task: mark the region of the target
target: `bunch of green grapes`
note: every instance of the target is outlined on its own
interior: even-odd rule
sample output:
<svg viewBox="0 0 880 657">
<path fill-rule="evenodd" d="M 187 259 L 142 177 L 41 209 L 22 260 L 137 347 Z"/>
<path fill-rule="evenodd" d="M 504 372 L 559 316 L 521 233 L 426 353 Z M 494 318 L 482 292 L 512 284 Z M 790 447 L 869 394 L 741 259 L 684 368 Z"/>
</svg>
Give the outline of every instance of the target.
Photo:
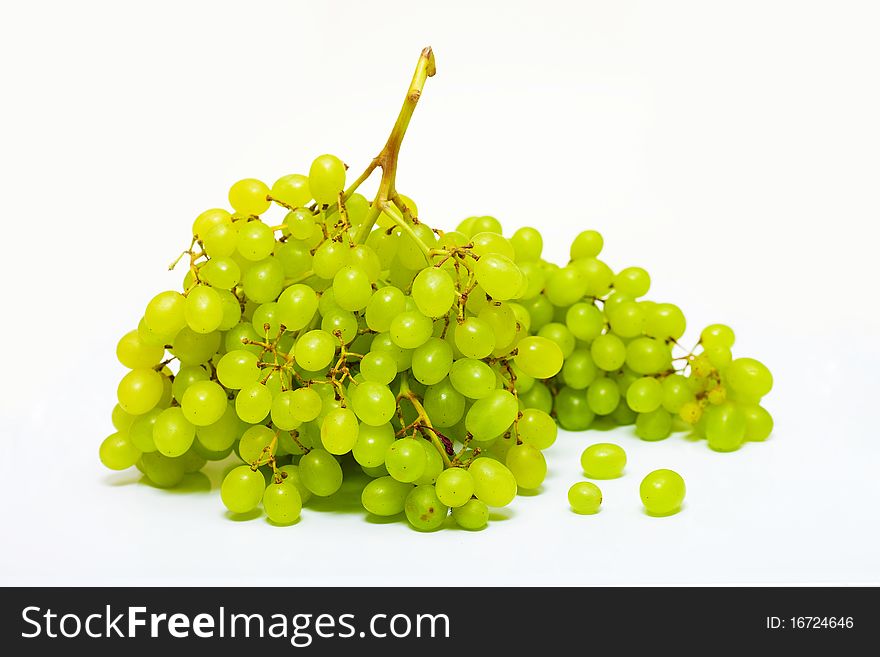
<svg viewBox="0 0 880 657">
<path fill-rule="evenodd" d="M 645 270 L 631 266 L 616 273 L 599 258 L 603 243 L 597 231 L 585 231 L 574 238 L 570 262 L 560 267 L 542 259 L 543 240 L 536 228 L 522 228 L 505 238 L 500 221 L 488 216 L 469 217 L 448 233 L 432 228 L 419 218 L 417 205 L 392 187 L 396 153 L 384 152 L 363 175 L 346 189 L 347 167 L 334 155 L 315 158 L 307 174 L 288 174 L 269 186 L 254 178 L 237 181 L 229 191 L 230 210 L 211 208 L 194 219 L 191 245 L 179 259 L 188 265 L 181 289 L 162 291 L 150 300 L 136 328 L 118 341 L 117 358 L 129 370 L 118 385 L 113 434 L 100 445 L 101 462 L 115 470 L 137 466 L 154 485 L 171 488 L 210 461 L 235 460 L 221 487 L 221 500 L 232 514 L 250 513 L 261 506 L 271 520 L 284 525 L 296 521 L 309 498 L 334 496 L 347 476 L 369 477 L 360 497 L 367 513 L 403 517 L 418 530 L 436 530 L 450 516 L 461 528 L 479 529 L 487 524 L 490 508 L 511 504 L 520 489 L 538 489 L 548 472 L 544 452 L 557 439 L 557 424 L 568 430 L 586 430 L 601 415 L 635 428 L 646 441 L 666 438 L 682 417 L 716 449 L 728 450 L 768 436 L 773 421 L 759 403 L 773 383 L 768 370 L 754 359 L 732 359 L 733 331 L 717 324 L 702 332 L 700 353 L 672 354 L 685 330 L 685 317 L 675 305 L 644 300 L 651 282 Z M 377 165 L 384 169 L 380 192 L 372 202 L 355 191 Z M 425 50 L 413 81 L 433 74 L 432 54 Z M 385 146 L 397 148 L 409 118 L 402 110 L 399 135 Z M 267 217 L 282 208 L 284 215 L 274 222 Z"/>
</svg>

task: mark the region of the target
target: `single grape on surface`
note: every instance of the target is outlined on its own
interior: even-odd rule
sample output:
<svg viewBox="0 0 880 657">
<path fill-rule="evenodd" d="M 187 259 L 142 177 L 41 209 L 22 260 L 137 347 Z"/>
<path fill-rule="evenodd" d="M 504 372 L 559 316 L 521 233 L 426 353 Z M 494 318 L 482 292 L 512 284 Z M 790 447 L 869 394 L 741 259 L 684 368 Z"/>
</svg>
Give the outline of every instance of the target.
<svg viewBox="0 0 880 657">
<path fill-rule="evenodd" d="M 712 459 L 735 450 L 758 450 L 773 434 L 772 373 L 762 361 L 739 354 L 732 327 L 716 322 L 696 333 L 679 305 L 650 298 L 652 277 L 645 268 L 605 260 L 605 241 L 598 229 L 572 230 L 566 261 L 552 263 L 540 228 L 528 226 L 505 232 L 505 222 L 488 215 L 465 215 L 453 231 L 434 226 L 431 202 L 421 205 L 396 191 L 398 150 L 426 79 L 417 74 L 395 130 L 363 176 L 331 153 L 299 159 L 299 171 L 267 179 L 245 178 L 228 184 L 228 207 L 206 209 L 184 225 L 181 286 L 144 296 L 143 312 L 115 344 L 119 378 L 110 427 L 98 447 L 99 460 L 112 471 L 138 467 L 145 482 L 160 488 L 177 488 L 192 472 L 224 473 L 219 498 L 231 515 L 264 513 L 272 526 L 306 525 L 310 511 L 342 509 L 355 499 L 373 524 L 381 516 L 425 532 L 451 526 L 475 532 L 490 525 L 490 509 L 519 504 L 555 485 L 554 475 L 564 470 L 554 445 L 576 439 L 565 432 L 610 429 L 621 442 L 634 436 L 646 441 L 705 438 Z M 685 497 L 684 481 L 670 469 L 649 473 L 639 488 L 645 508 L 654 516 L 676 513 Z M 628 457 L 619 445 L 602 441 L 585 447 L 579 464 L 588 479 L 612 479 L 624 475 Z M 598 512 L 603 493 L 589 481 L 570 487 L 568 503 L 578 515 Z M 367 198 L 359 186 L 374 172 L 382 176 L 376 196 Z M 427 48 L 420 57 L 420 72 L 434 71 L 433 52 Z M 541 224 L 531 207 L 509 221 Z M 571 216 L 583 225 L 591 218 Z"/>
</svg>

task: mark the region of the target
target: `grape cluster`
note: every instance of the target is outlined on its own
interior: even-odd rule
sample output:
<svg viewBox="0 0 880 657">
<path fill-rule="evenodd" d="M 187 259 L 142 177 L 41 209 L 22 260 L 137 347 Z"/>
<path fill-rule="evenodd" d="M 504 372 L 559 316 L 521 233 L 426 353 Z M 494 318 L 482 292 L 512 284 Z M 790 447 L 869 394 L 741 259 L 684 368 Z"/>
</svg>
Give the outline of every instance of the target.
<svg viewBox="0 0 880 657">
<path fill-rule="evenodd" d="M 156 486 L 173 487 L 208 461 L 238 460 L 221 484 L 221 500 L 232 514 L 248 513 L 261 506 L 276 524 L 294 523 L 312 496 L 328 497 L 340 490 L 344 476 L 369 476 L 360 498 L 366 511 L 379 516 L 403 515 L 416 530 L 439 529 L 449 515 L 464 529 L 485 527 L 491 508 L 511 504 L 519 489 L 538 489 L 548 472 L 543 452 L 555 442 L 558 428 L 583 430 L 602 417 L 622 425 L 633 424 L 639 437 L 658 441 L 685 422 L 715 450 L 734 450 L 746 440 L 764 440 L 773 424 L 759 402 L 772 386 L 770 371 L 755 359 L 732 359 L 733 331 L 718 324 L 703 330 L 698 351 L 673 352 L 685 331 L 685 317 L 675 305 L 644 300 L 651 284 L 647 271 L 634 266 L 615 272 L 599 258 L 604 241 L 597 231 L 580 232 L 571 245 L 570 262 L 561 267 L 542 259 L 543 239 L 535 228 L 520 228 L 507 239 L 493 216 L 469 217 L 450 232 L 433 229 L 419 219 L 416 203 L 394 190 L 394 167 L 402 130 L 361 177 L 346 189 L 347 167 L 334 155 L 315 158 L 307 175 L 288 174 L 269 186 L 256 179 L 240 180 L 229 189 L 230 210 L 210 209 L 195 218 L 190 247 L 178 258 L 188 266 L 181 291 L 162 291 L 149 301 L 138 326 L 118 341 L 117 358 L 129 370 L 119 384 L 113 434 L 100 445 L 100 459 L 110 469 L 137 467 Z M 355 190 L 377 165 L 384 171 L 379 193 L 372 202 Z M 413 82 L 433 74 L 433 57 L 425 51 Z M 395 128 L 405 128 L 418 95 L 410 94 Z M 277 225 L 267 218 L 279 206 L 286 213 Z"/>
</svg>

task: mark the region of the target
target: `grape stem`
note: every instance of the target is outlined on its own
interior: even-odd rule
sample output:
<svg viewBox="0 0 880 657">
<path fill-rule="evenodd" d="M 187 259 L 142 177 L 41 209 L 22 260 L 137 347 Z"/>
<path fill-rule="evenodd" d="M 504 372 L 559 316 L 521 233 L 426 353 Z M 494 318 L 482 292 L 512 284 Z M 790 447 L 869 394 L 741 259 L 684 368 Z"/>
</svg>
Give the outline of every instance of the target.
<svg viewBox="0 0 880 657">
<path fill-rule="evenodd" d="M 378 168 L 383 171 L 378 191 L 367 216 L 355 236 L 355 243 L 364 243 L 380 213 L 389 209 L 395 201 L 400 202 L 395 188 L 396 176 L 399 153 L 402 141 L 422 92 L 427 79 L 436 73 L 434 54 L 429 46 L 422 50 L 402 107 L 386 143 L 380 152 L 370 163 L 366 169 L 345 192 L 343 200 L 349 198 L 362 183 Z M 413 232 L 402 213 L 400 217 L 393 216 L 394 221 L 405 231 Z M 412 233 L 418 243 L 427 253 L 428 247 Z M 408 214 L 408 209 L 401 212 Z"/>
<path fill-rule="evenodd" d="M 400 400 L 405 398 L 412 404 L 418 415 L 415 421 L 406 427 L 418 430 L 429 439 L 440 454 L 445 468 L 452 467 L 449 451 L 452 447 L 451 441 L 433 427 L 432 423 L 424 407 L 416 394 L 409 388 L 408 379 L 404 376 L 401 383 L 400 391 L 397 397 L 398 405 Z"/>
</svg>

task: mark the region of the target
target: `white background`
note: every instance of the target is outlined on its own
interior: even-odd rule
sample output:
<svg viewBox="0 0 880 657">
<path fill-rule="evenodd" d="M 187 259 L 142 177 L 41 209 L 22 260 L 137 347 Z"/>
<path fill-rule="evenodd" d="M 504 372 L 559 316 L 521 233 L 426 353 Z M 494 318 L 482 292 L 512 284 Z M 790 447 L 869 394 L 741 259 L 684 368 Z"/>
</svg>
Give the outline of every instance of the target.
<svg viewBox="0 0 880 657">
<path fill-rule="evenodd" d="M 518 584 L 827 582 L 880 583 L 878 516 L 880 324 L 877 265 L 880 162 L 880 95 L 877 83 L 880 16 L 875 3 L 843 1 L 469 2 L 5 2 L 0 11 L 0 143 L 2 314 L 0 325 L 1 498 L 0 583 Z M 419 534 L 402 523 L 373 525 L 354 509 L 327 514 L 307 509 L 297 526 L 277 529 L 262 518 L 237 523 L 225 518 L 216 490 L 219 473 L 190 481 L 191 494 L 135 485 L 137 472 L 111 474 L 99 465 L 96 447 L 111 430 L 109 415 L 122 369 L 113 356 L 117 338 L 135 325 L 151 295 L 180 282 L 165 266 L 187 243 L 191 221 L 203 209 L 225 204 L 226 190 L 236 179 L 302 172 L 317 153 L 335 152 L 358 171 L 378 151 L 399 107 L 419 51 L 427 43 L 436 49 L 438 75 L 429 81 L 404 146 L 398 187 L 417 201 L 422 219 L 446 228 L 471 214 L 494 214 L 510 231 L 525 224 L 540 226 L 552 259 L 565 259 L 569 239 L 586 227 L 603 231 L 611 266 L 643 265 L 654 276 L 653 299 L 677 302 L 687 313 L 692 339 L 707 322 L 730 322 L 738 334 L 735 354 L 757 356 L 772 368 L 777 384 L 766 403 L 778 422 L 771 440 L 722 455 L 676 435 L 658 444 L 640 442 L 629 429 L 562 435 L 549 454 L 550 474 L 539 496 L 521 498 L 485 531 Z M 570 513 L 565 491 L 579 477 L 578 454 L 588 443 L 614 439 L 630 454 L 626 477 L 603 484 L 605 508 L 594 518 Z M 643 515 L 637 494 L 640 477 L 657 466 L 677 469 L 688 481 L 684 512 L 662 520 Z"/>
</svg>

